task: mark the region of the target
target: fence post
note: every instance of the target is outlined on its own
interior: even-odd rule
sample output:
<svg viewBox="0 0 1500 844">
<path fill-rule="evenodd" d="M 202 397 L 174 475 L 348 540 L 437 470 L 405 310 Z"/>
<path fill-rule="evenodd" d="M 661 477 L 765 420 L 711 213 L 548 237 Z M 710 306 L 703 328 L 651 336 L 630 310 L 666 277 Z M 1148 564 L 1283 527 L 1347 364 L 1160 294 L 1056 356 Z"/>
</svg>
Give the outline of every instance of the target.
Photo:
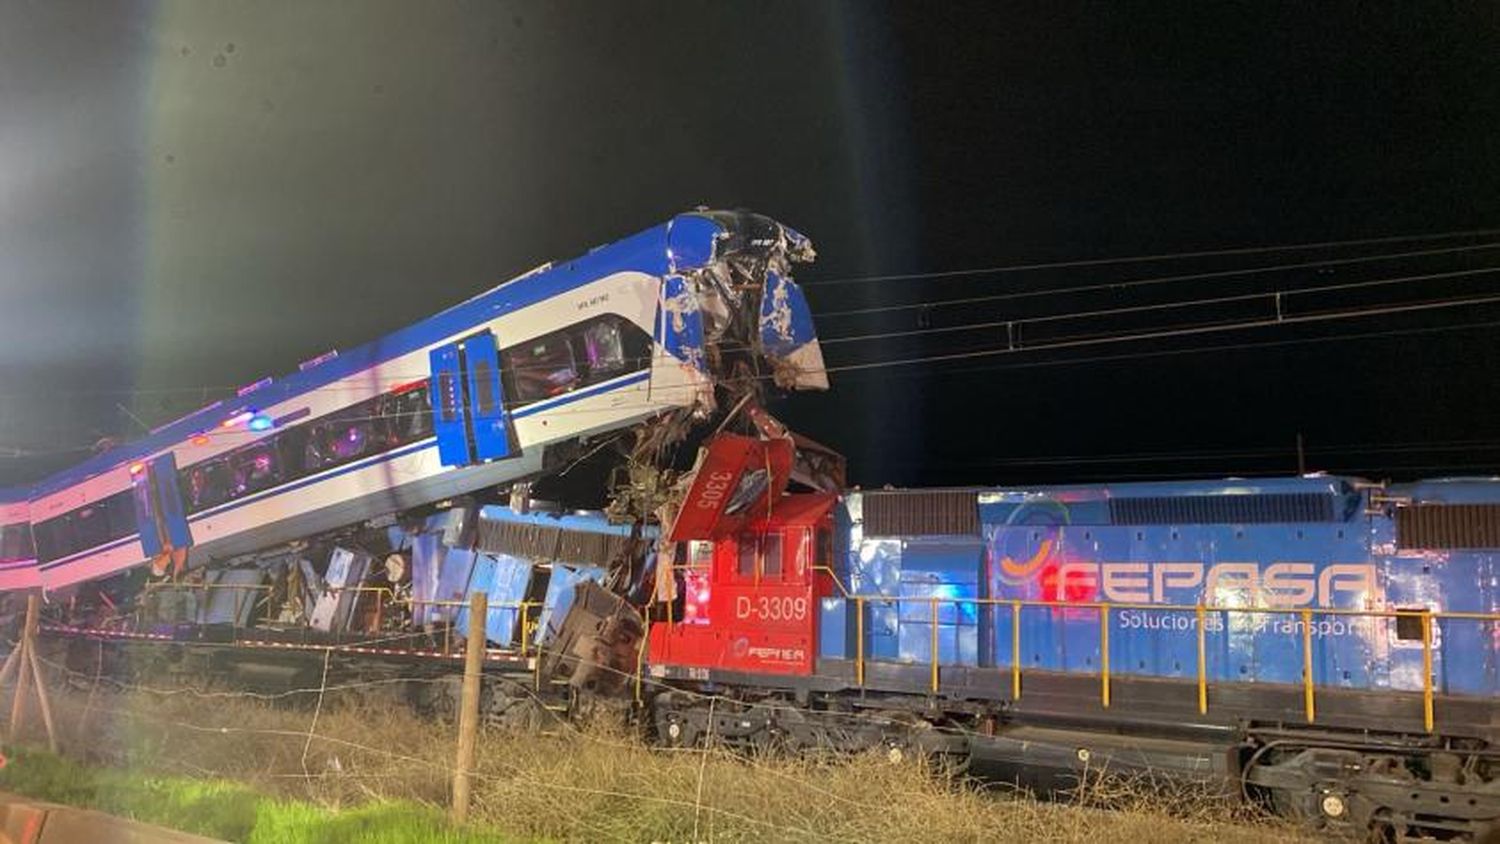
<svg viewBox="0 0 1500 844">
<path fill-rule="evenodd" d="M 18 656 L 17 661 L 18 675 L 9 728 L 9 738 L 13 742 L 17 739 L 21 724 L 24 717 L 25 703 L 28 692 L 28 684 L 32 677 L 29 662 L 31 655 L 32 641 L 36 623 L 36 616 L 38 605 L 38 597 L 34 594 L 27 597 L 27 610 L 20 641 L 17 647 Z"/>
<path fill-rule="evenodd" d="M 470 598 L 468 635 L 459 720 L 459 731 L 453 787 L 452 817 L 455 823 L 463 823 L 466 819 L 470 801 L 471 775 L 476 750 L 482 668 L 485 646 L 487 607 L 487 595 L 483 592 L 473 592 Z"/>
</svg>

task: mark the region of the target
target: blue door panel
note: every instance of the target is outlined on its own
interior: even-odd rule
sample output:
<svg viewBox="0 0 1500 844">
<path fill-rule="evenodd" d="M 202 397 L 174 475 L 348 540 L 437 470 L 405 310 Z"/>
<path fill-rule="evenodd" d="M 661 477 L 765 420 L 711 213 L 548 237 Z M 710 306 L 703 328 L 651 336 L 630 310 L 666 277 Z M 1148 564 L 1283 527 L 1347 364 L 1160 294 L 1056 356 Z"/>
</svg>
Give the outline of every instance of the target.
<svg viewBox="0 0 1500 844">
<path fill-rule="evenodd" d="M 149 472 L 141 471 L 132 477 L 132 490 L 140 539 L 145 554 L 149 557 L 154 557 L 162 552 L 163 546 L 159 535 L 152 497 L 152 486 Z"/>
<path fill-rule="evenodd" d="M 441 463 L 446 466 L 462 466 L 470 463 L 466 431 L 467 421 L 463 397 L 462 375 L 460 369 L 460 354 L 456 342 L 430 351 L 431 382 L 430 391 L 433 398 L 434 430 L 437 438 Z"/>
<path fill-rule="evenodd" d="M 187 548 L 192 546 L 191 533 L 186 519 L 178 486 L 174 454 L 168 452 L 151 461 L 148 474 L 156 488 L 158 502 L 161 508 L 161 519 L 173 548 Z"/>
<path fill-rule="evenodd" d="M 464 359 L 468 376 L 470 417 L 472 424 L 474 455 L 481 460 L 489 460 L 507 457 L 511 451 L 496 337 L 488 330 L 464 340 Z"/>
</svg>

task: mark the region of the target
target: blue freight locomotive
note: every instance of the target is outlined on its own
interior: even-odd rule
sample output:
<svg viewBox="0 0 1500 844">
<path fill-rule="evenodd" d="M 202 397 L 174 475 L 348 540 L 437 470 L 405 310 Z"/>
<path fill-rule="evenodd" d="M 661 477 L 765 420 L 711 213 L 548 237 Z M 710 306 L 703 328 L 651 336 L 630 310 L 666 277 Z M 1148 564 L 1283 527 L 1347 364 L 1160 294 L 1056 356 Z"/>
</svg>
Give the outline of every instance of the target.
<svg viewBox="0 0 1500 844">
<path fill-rule="evenodd" d="M 650 673 L 673 690 L 652 699 L 657 730 L 667 741 L 697 742 L 709 731 L 726 740 L 886 745 L 896 754 L 912 744 L 966 756 L 1003 776 L 1049 787 L 1095 771 L 1151 770 L 1232 786 L 1333 831 L 1380 828 L 1398 836 L 1480 836 L 1500 818 L 1500 480 L 1445 480 L 1390 486 L 1321 475 L 1300 478 L 985 489 L 895 490 L 790 495 L 740 533 L 690 554 L 681 604 L 649 629 Z M 729 688 L 742 707 L 719 705 L 712 720 L 701 692 Z"/>
</svg>

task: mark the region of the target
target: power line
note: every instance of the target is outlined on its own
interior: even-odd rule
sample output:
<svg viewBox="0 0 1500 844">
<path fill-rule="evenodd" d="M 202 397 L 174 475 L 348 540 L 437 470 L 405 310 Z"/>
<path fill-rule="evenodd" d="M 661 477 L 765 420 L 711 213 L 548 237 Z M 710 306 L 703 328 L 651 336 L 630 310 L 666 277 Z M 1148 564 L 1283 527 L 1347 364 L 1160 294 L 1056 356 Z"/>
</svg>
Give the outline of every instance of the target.
<svg viewBox="0 0 1500 844">
<path fill-rule="evenodd" d="M 1121 257 L 1005 265 L 942 271 L 849 277 L 807 282 L 806 286 L 816 287 L 871 283 L 889 281 L 950 278 L 977 275 L 1012 273 L 1049 269 L 1063 269 L 1185 259 L 1311 250 L 1446 239 L 1461 237 L 1482 237 L 1500 234 L 1500 229 L 1481 229 L 1419 235 L 1412 235 L 1272 246 L 1241 247 L 1216 250 L 1190 251 Z"/>
<path fill-rule="evenodd" d="M 1130 333 L 1121 335 L 1106 335 L 1034 345 L 938 354 L 895 360 L 869 362 L 825 367 L 827 373 L 853 371 L 987 357 L 1025 352 L 1154 339 L 1162 339 L 1294 324 L 1299 324 L 1415 312 L 1462 306 L 1500 302 L 1500 294 L 1404 304 L 1400 305 L 1243 321 L 1232 321 L 1182 328 Z"/>
<path fill-rule="evenodd" d="M 1500 320 L 1377 331 L 1346 333 L 1322 336 L 1156 350 L 1119 354 L 984 364 L 956 369 L 949 369 L 937 373 L 909 371 L 895 374 L 890 377 L 926 377 L 959 375 L 1007 369 L 1023 369 L 1111 362 L 1195 354 L 1335 342 L 1471 330 L 1500 328 Z"/>
<path fill-rule="evenodd" d="M 962 465 L 995 466 L 1039 466 L 1131 463 L 1153 461 L 1193 462 L 1237 459 L 1290 457 L 1296 449 L 1289 444 L 1284 446 L 1262 446 L 1243 449 L 1163 451 L 1061 456 L 1041 455 L 976 461 L 964 459 Z M 1307 453 L 1321 455 L 1423 454 L 1458 451 L 1500 451 L 1500 440 L 1460 440 L 1425 444 L 1408 442 L 1329 445 L 1306 449 Z M 925 461 L 923 465 L 942 466 L 959 464 Z"/>
<path fill-rule="evenodd" d="M 1284 302 L 1291 297 L 1308 294 L 1385 286 L 1414 282 L 1466 277 L 1500 272 L 1500 267 L 1436 273 L 1272 291 L 1093 310 L 955 325 L 894 331 L 820 339 L 822 345 L 996 328 L 1020 329 L 1027 324 L 1051 322 L 1191 307 L 1266 299 L 1277 306 L 1279 317 Z"/>
<path fill-rule="evenodd" d="M 1064 295 L 1105 290 L 1117 291 L 1176 282 L 1245 276 L 1274 272 L 1335 266 L 1500 248 L 1500 242 L 1467 246 L 1305 262 L 1144 278 L 1068 287 L 994 294 L 890 305 L 822 312 L 817 315 L 819 319 L 866 315 L 972 304 Z"/>
</svg>

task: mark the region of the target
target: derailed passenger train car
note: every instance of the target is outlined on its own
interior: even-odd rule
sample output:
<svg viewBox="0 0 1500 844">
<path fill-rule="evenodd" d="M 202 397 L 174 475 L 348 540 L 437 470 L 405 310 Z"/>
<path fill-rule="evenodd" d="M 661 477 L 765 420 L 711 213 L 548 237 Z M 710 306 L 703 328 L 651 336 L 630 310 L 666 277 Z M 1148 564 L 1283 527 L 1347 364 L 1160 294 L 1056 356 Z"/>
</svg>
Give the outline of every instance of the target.
<svg viewBox="0 0 1500 844">
<path fill-rule="evenodd" d="M 684 606 L 650 627 L 649 671 L 671 689 L 651 701 L 657 732 L 668 742 L 698 742 L 710 729 L 720 740 L 924 749 L 967 756 L 994 774 L 1045 788 L 1070 785 L 1089 772 L 1168 774 L 1226 787 L 1332 829 L 1378 828 L 1399 835 L 1479 836 L 1500 818 L 1500 480 L 1438 481 L 1387 487 L 1345 478 L 1313 476 L 1271 480 L 1116 484 L 1016 489 L 897 490 L 787 496 L 739 533 L 693 549 Z M 729 688 L 738 705 L 717 701 L 712 717 L 700 692 Z"/>
<path fill-rule="evenodd" d="M 563 264 L 548 264 L 365 346 L 312 359 L 291 376 L 264 380 L 133 442 L 7 496 L 5 530 L 28 524 L 27 553 L 0 563 L 0 587 L 58 590 L 151 565 L 156 574 L 177 573 L 480 490 L 543 475 L 579 441 L 713 411 L 716 399 L 758 389 L 762 378 L 785 388 L 822 388 L 827 383 L 806 303 L 791 277 L 791 265 L 814 257 L 806 237 L 767 218 L 747 213 L 696 211 Z"/>
</svg>

